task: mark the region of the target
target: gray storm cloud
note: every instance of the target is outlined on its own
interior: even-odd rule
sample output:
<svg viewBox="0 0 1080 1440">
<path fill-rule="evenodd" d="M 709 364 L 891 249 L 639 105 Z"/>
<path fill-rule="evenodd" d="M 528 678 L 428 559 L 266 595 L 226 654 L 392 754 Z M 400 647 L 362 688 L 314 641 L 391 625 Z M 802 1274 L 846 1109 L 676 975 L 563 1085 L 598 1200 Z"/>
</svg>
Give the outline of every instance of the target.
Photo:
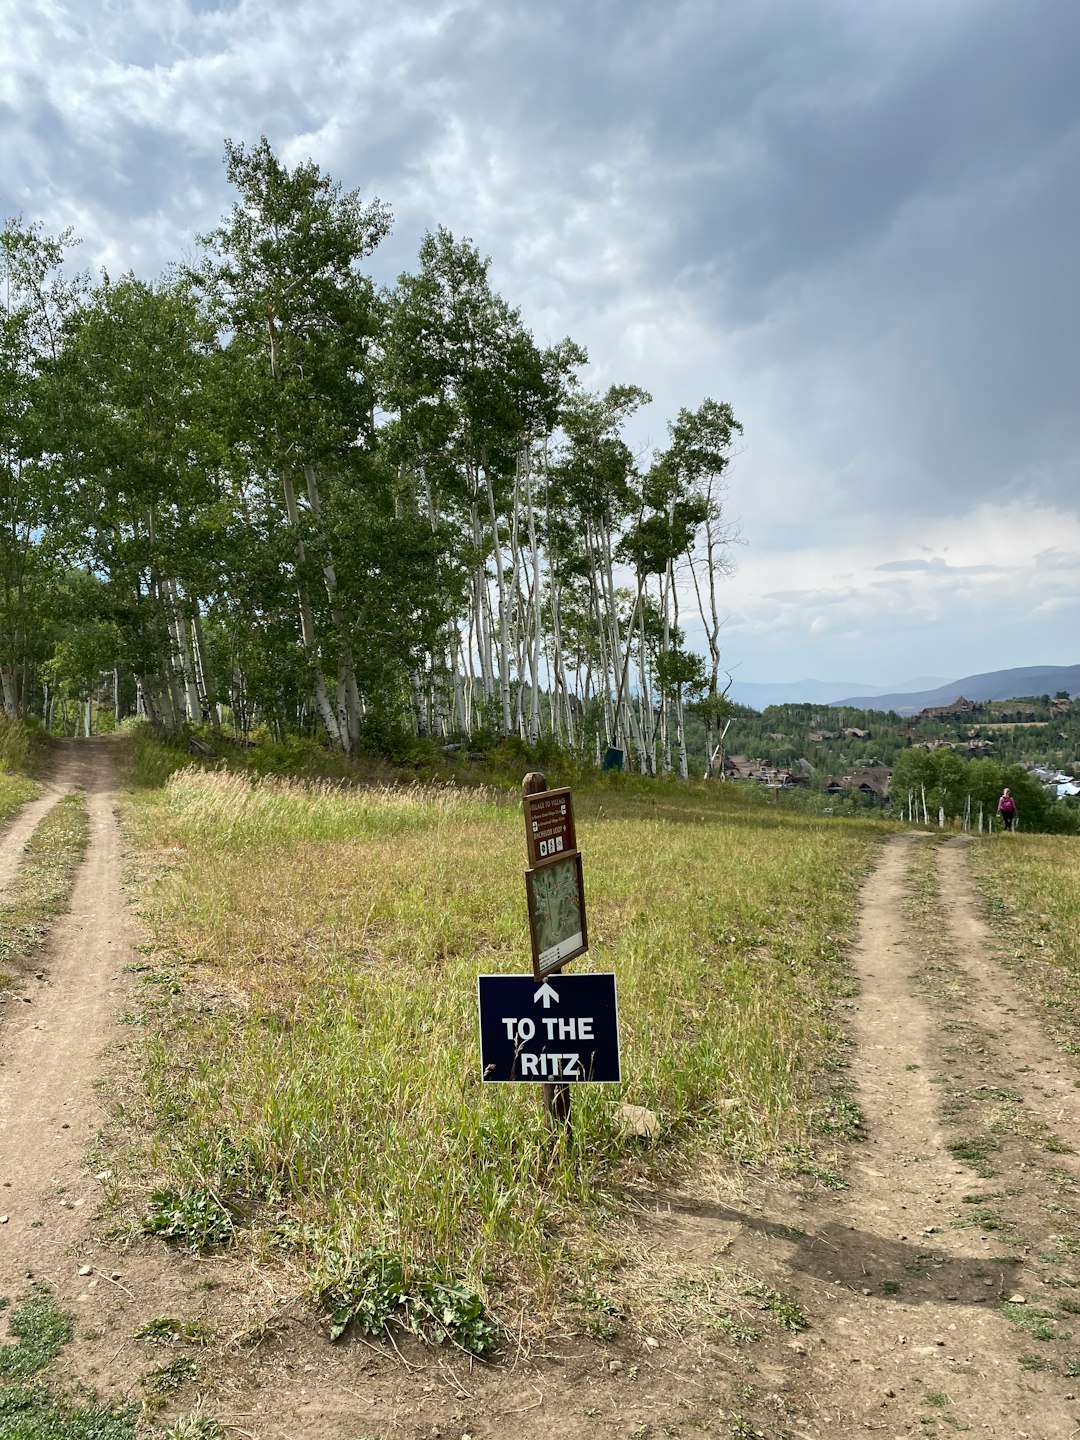
<svg viewBox="0 0 1080 1440">
<path fill-rule="evenodd" d="M 929 546 L 938 523 L 980 505 L 1051 504 L 1075 516 L 1080 496 L 1080 272 L 1073 259 L 1080 226 L 1080 106 L 1073 68 L 1080 49 L 1080 7 L 1042 0 L 1020 6 L 1003 0 L 875 0 L 863 5 L 776 0 L 752 6 L 703 0 L 484 5 L 271 0 L 7 6 L 0 74 L 0 210 L 81 232 L 86 262 L 151 274 L 186 254 L 227 205 L 221 140 L 266 135 L 288 159 L 315 157 L 341 182 L 390 203 L 398 223 L 373 264 L 383 282 L 411 264 L 421 232 L 442 222 L 493 255 L 495 280 L 546 340 L 570 333 L 590 347 L 598 380 L 637 380 L 658 397 L 640 444 L 660 443 L 666 417 L 710 393 L 730 400 L 746 426 L 747 449 L 732 475 L 751 548 L 822 546 L 855 533 L 877 542 L 901 518 L 924 517 Z M 878 569 L 929 573 L 934 563 L 899 556 Z"/>
</svg>

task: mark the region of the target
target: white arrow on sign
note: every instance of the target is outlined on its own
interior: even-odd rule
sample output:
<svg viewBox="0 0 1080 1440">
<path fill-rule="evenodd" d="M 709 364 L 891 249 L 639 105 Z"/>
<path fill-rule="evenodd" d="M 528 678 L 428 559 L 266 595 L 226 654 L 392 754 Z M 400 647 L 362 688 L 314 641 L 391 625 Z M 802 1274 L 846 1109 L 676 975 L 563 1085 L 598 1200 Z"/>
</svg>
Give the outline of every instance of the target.
<svg viewBox="0 0 1080 1440">
<path fill-rule="evenodd" d="M 534 1003 L 541 1000 L 546 1011 L 552 1002 L 559 1003 L 559 998 L 558 993 L 553 989 L 549 983 L 545 981 L 537 990 L 534 995 Z"/>
</svg>

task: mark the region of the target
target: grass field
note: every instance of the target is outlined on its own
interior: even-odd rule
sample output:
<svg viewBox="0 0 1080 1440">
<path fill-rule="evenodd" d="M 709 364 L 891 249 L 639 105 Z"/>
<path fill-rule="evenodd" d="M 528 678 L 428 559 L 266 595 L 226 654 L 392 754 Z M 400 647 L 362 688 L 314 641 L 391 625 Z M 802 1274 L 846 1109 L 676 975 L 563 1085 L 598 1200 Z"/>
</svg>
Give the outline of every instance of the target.
<svg viewBox="0 0 1080 1440">
<path fill-rule="evenodd" d="M 1012 957 L 1019 975 L 1048 1009 L 1048 1018 L 1060 1044 L 1080 1055 L 1080 840 L 1075 836 L 1021 834 L 997 837 L 991 844 L 979 846 L 975 853 L 981 887 L 1005 954 Z"/>
<path fill-rule="evenodd" d="M 848 984 L 840 950 L 851 932 L 855 891 L 882 831 L 872 823 L 783 816 L 701 787 L 603 788 L 576 794 L 591 938 L 588 967 L 618 975 L 624 1085 L 578 1088 L 571 1141 L 553 1148 L 533 1086 L 484 1087 L 479 1078 L 475 975 L 528 970 L 523 827 L 517 797 L 504 791 L 433 787 L 345 789 L 184 770 L 158 789 L 135 791 L 126 807 L 127 830 L 152 873 L 140 900 L 147 936 L 148 1167 L 159 1187 L 150 1207 L 153 1228 L 194 1244 L 237 1237 L 257 1249 L 270 1245 L 335 1298 L 370 1292 L 372 1265 L 463 1282 L 488 1298 L 526 1291 L 539 1303 L 552 1300 L 585 1236 L 643 1175 L 678 1172 L 710 1146 L 735 1160 L 808 1160 L 834 1114 L 822 1077 L 839 1050 L 832 1003 Z M 656 1111 L 663 1131 L 655 1144 L 624 1137 L 615 1110 L 621 1099 Z"/>
</svg>

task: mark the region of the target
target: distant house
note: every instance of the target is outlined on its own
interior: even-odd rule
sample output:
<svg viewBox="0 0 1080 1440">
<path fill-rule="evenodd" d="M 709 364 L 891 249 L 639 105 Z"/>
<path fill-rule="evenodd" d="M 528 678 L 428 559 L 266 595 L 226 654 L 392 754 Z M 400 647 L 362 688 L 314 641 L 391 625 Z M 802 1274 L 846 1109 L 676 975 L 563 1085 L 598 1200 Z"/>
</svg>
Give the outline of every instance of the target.
<svg viewBox="0 0 1080 1440">
<path fill-rule="evenodd" d="M 870 738 L 870 732 L 866 730 L 855 728 L 845 728 L 840 732 L 842 738 L 866 739 Z"/>
<path fill-rule="evenodd" d="M 969 701 L 961 695 L 951 704 L 939 707 L 927 707 L 921 711 L 918 718 L 940 720 L 958 718 L 977 712 L 981 707 L 974 702 Z"/>
<path fill-rule="evenodd" d="M 810 784 L 810 775 L 799 768 L 777 771 L 776 781 L 782 788 L 801 787 L 808 788 Z"/>
<path fill-rule="evenodd" d="M 807 738 L 810 743 L 822 743 L 842 738 L 839 731 L 834 732 L 824 731 L 810 731 Z"/>
<path fill-rule="evenodd" d="M 875 803 L 883 804 L 889 801 L 891 792 L 892 772 L 891 768 L 885 766 L 857 768 L 843 777 L 831 776 L 825 787 L 827 793 L 834 796 L 846 791 L 857 790 Z"/>
<path fill-rule="evenodd" d="M 733 780 L 750 780 L 775 788 L 786 788 L 809 785 L 809 774 L 797 769 L 781 769 L 761 760 L 752 760 L 744 755 L 726 756 L 724 763 L 724 777 Z"/>
<path fill-rule="evenodd" d="M 975 738 L 968 741 L 966 749 L 972 753 L 984 753 L 993 749 L 993 742 L 986 738 Z"/>
<path fill-rule="evenodd" d="M 1056 718 L 1069 712 L 1071 707 L 1071 701 L 1063 699 L 1053 699 L 1050 705 L 1050 712 L 1051 718 Z"/>
</svg>

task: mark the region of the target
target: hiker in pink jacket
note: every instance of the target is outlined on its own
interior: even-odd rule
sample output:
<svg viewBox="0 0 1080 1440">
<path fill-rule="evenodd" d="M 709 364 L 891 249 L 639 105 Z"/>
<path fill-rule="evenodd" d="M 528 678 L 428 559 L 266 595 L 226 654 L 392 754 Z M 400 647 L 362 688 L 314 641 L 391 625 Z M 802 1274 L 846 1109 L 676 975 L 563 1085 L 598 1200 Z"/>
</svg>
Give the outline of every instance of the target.
<svg viewBox="0 0 1080 1440">
<path fill-rule="evenodd" d="M 1015 801 L 1011 795 L 1009 787 L 1006 787 L 999 801 L 997 809 L 1007 831 L 1012 831 L 1016 816 L 1016 806 Z"/>
</svg>

